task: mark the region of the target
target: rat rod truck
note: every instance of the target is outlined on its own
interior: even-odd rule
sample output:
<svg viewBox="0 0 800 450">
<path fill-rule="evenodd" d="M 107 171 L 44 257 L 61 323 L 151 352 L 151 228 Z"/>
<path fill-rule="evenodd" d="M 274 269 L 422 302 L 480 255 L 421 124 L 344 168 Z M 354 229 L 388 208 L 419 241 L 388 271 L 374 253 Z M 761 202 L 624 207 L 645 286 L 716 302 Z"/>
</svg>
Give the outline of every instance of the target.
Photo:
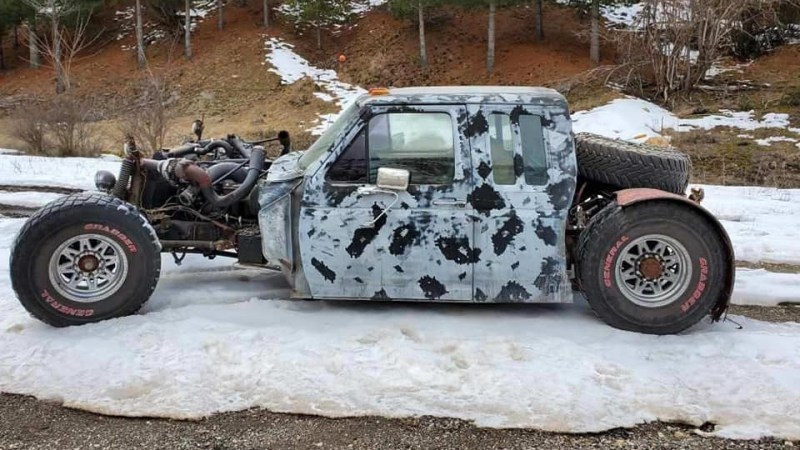
<svg viewBox="0 0 800 450">
<path fill-rule="evenodd" d="M 83 193 L 59 199 L 35 213 L 19 233 L 11 257 L 12 283 L 21 303 L 36 317 L 55 326 L 82 324 L 135 313 L 150 296 L 160 275 L 160 252 L 169 252 L 179 261 L 185 253 L 235 257 L 243 264 L 281 270 L 297 299 L 502 303 L 572 303 L 576 291 L 584 296 L 598 316 L 616 328 L 655 334 L 682 332 L 708 315 L 719 321 L 728 306 L 734 278 L 734 254 L 727 234 L 711 214 L 685 195 L 691 163 L 678 151 L 638 145 L 591 135 L 574 135 L 565 97 L 550 89 L 519 87 L 433 87 L 373 90 L 352 103 L 310 149 L 267 161 L 263 147 L 242 142 L 236 137 L 186 146 L 163 154 L 160 161 L 145 158 L 130 144 L 118 178 L 104 171 L 95 178 L 101 193 Z M 288 133 L 280 141 L 288 146 Z"/>
</svg>

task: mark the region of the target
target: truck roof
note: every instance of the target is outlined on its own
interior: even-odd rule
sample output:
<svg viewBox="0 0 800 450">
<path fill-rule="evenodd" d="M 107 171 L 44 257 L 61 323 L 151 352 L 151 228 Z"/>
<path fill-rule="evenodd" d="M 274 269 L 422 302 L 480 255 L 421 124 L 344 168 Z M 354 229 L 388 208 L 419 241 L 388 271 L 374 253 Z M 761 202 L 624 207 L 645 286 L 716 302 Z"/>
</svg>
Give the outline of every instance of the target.
<svg viewBox="0 0 800 450">
<path fill-rule="evenodd" d="M 436 86 L 434 87 L 418 87 L 374 89 L 358 98 L 358 103 L 361 107 L 366 104 L 413 104 L 436 103 L 463 103 L 467 104 L 488 103 L 555 104 L 566 106 L 566 99 L 559 93 L 553 89 L 541 87 L 511 86 Z"/>
</svg>

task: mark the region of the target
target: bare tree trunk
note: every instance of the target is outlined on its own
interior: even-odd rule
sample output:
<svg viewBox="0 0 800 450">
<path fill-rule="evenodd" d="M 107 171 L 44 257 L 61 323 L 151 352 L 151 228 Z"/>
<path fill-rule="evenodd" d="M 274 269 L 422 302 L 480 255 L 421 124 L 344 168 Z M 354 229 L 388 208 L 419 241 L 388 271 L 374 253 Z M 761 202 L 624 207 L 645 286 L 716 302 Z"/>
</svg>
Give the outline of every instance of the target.
<svg viewBox="0 0 800 450">
<path fill-rule="evenodd" d="M 67 83 L 62 62 L 62 37 L 59 22 L 59 18 L 57 13 L 53 13 L 51 20 L 52 45 L 53 47 L 53 65 L 55 70 L 56 80 L 56 94 L 63 94 L 67 89 Z"/>
<path fill-rule="evenodd" d="M 320 51 L 322 48 L 322 33 L 321 26 L 317 25 L 316 28 L 317 47 Z"/>
<path fill-rule="evenodd" d="M 185 29 L 185 59 L 192 59 L 191 30 L 191 0 L 185 0 L 185 21 L 184 25 Z"/>
<path fill-rule="evenodd" d="M 144 45 L 143 22 L 141 0 L 136 0 L 135 8 L 136 22 L 136 30 L 137 52 L 138 67 L 141 69 L 147 65 Z"/>
<path fill-rule="evenodd" d="M 218 27 L 219 31 L 224 29 L 224 7 L 223 0 L 217 0 L 218 18 Z"/>
<path fill-rule="evenodd" d="M 543 18 L 543 0 L 534 0 L 535 22 L 535 35 L 537 41 L 541 41 L 544 39 Z"/>
<path fill-rule="evenodd" d="M 418 0 L 418 11 L 419 29 L 420 51 L 420 63 L 423 68 L 427 67 L 428 62 L 427 59 L 427 49 L 426 45 L 425 24 L 424 17 L 423 0 Z"/>
<path fill-rule="evenodd" d="M 0 70 L 4 70 L 6 69 L 5 64 L 5 57 L 4 50 L 3 45 L 4 47 L 3 37 L 3 33 L 0 33 Z"/>
<path fill-rule="evenodd" d="M 263 3 L 263 24 L 265 28 L 268 28 L 270 24 L 269 17 L 269 2 L 268 0 L 264 0 Z"/>
<path fill-rule="evenodd" d="M 600 61 L 599 23 L 599 16 L 600 0 L 592 0 L 591 11 L 591 31 L 590 54 L 591 61 L 596 65 L 599 65 Z"/>
<path fill-rule="evenodd" d="M 15 24 L 14 27 L 14 41 L 13 48 L 16 54 L 19 48 L 19 24 Z"/>
<path fill-rule="evenodd" d="M 488 39 L 487 58 L 486 65 L 487 63 L 487 72 L 493 72 L 495 61 L 495 28 L 496 6 L 496 0 L 490 0 L 489 7 Z"/>
<path fill-rule="evenodd" d="M 38 44 L 38 38 L 36 34 L 36 23 L 34 18 L 32 22 L 27 24 L 27 32 L 29 51 L 29 55 L 30 67 L 36 69 L 40 67 L 40 56 Z"/>
</svg>

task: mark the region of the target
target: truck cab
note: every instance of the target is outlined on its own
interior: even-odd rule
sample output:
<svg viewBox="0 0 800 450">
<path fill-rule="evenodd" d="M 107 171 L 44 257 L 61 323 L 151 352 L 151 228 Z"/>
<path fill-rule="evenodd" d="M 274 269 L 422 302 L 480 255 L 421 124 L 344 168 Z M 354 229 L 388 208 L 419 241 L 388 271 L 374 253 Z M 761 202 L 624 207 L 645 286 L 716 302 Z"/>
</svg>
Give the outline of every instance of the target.
<svg viewBox="0 0 800 450">
<path fill-rule="evenodd" d="M 565 243 L 568 215 L 576 187 L 577 169 L 568 104 L 562 95 L 546 88 L 460 87 L 375 90 L 357 99 L 307 152 L 277 159 L 260 188 L 260 220 L 265 258 L 282 269 L 298 297 L 320 299 L 365 299 L 464 302 L 510 302 L 553 303 L 573 301 Z M 389 174 L 400 176 L 388 183 Z"/>
</svg>

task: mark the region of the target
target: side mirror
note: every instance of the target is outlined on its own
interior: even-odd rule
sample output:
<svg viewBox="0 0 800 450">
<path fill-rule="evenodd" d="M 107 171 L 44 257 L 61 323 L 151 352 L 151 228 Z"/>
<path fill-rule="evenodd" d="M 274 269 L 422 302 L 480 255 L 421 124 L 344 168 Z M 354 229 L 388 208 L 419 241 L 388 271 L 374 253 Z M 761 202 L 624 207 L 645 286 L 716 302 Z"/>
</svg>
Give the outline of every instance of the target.
<svg viewBox="0 0 800 450">
<path fill-rule="evenodd" d="M 377 176 L 377 185 L 378 189 L 393 191 L 404 191 L 408 189 L 410 178 L 410 173 L 408 170 L 387 168 L 379 168 Z"/>
</svg>

